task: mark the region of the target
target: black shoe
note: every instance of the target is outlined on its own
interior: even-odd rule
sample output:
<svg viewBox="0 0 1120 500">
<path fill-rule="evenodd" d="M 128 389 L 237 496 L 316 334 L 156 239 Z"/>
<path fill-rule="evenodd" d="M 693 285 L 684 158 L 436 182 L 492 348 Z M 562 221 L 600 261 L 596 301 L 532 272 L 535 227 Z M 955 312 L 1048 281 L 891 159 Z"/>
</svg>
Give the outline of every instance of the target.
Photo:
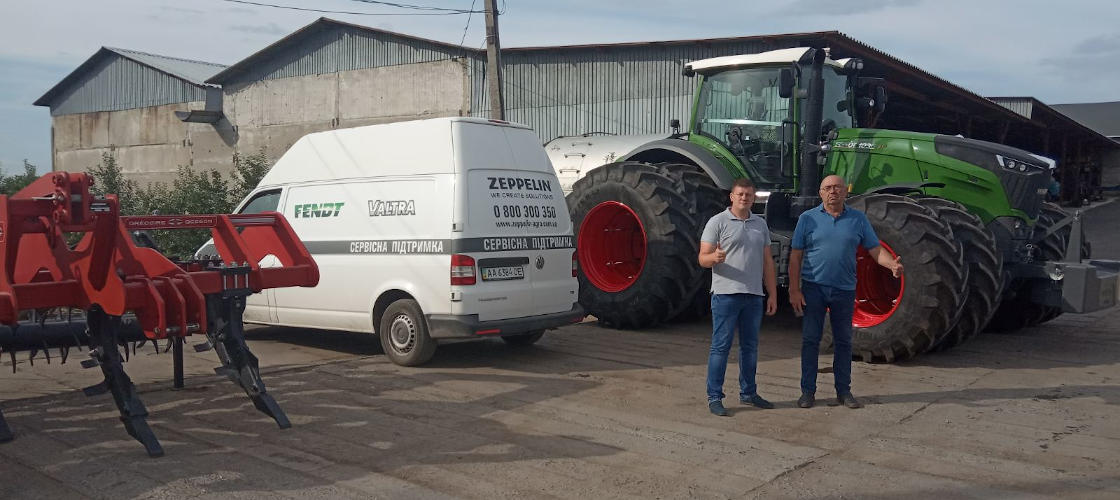
<svg viewBox="0 0 1120 500">
<path fill-rule="evenodd" d="M 764 409 L 773 409 L 774 405 L 760 396 L 756 394 L 745 398 L 740 398 L 741 403 L 746 404 L 752 405 L 759 408 Z"/>
<path fill-rule="evenodd" d="M 850 392 L 838 396 L 837 399 L 838 403 L 852 409 L 857 409 L 863 407 L 862 403 L 860 403 Z"/>
<path fill-rule="evenodd" d="M 797 400 L 798 407 L 803 408 L 812 408 L 815 403 L 815 395 L 812 393 L 802 393 L 801 397 Z"/>
<path fill-rule="evenodd" d="M 717 416 L 728 416 L 728 412 L 723 405 L 721 400 L 709 401 L 708 406 L 711 413 Z"/>
</svg>

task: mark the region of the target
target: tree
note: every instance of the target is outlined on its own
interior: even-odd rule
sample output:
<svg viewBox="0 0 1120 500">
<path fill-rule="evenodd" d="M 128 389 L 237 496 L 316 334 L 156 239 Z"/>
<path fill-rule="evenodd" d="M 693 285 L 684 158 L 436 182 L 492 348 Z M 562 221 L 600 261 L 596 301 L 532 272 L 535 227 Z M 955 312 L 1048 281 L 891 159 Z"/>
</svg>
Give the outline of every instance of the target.
<svg viewBox="0 0 1120 500">
<path fill-rule="evenodd" d="M 101 163 L 87 170 L 95 178 L 94 194 L 117 194 L 122 215 L 140 215 L 217 214 L 230 213 L 239 201 L 255 187 L 271 167 L 263 149 L 257 153 L 245 156 L 235 152 L 232 159 L 234 169 L 228 178 L 215 169 L 196 171 L 188 166 L 180 166 L 175 179 L 168 185 L 164 183 L 152 183 L 140 188 L 135 181 L 124 177 L 114 156 L 110 153 L 103 154 Z M 209 230 L 167 230 L 149 232 L 164 255 L 188 259 L 210 236 Z"/>
<path fill-rule="evenodd" d="M 0 194 L 11 195 L 21 190 L 39 178 L 37 171 L 37 167 L 25 159 L 24 162 L 24 174 L 6 175 L 0 168 Z"/>
<path fill-rule="evenodd" d="M 272 167 L 262 147 L 256 154 L 245 156 L 235 152 L 233 156 L 233 184 L 231 193 L 233 207 L 254 189 Z"/>
</svg>

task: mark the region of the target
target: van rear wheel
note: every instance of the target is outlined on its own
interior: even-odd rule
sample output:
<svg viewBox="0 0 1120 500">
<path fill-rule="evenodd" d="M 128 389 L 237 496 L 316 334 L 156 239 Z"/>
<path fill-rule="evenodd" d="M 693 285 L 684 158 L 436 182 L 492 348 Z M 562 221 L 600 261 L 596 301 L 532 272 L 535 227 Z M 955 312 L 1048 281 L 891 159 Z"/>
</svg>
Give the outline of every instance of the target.
<svg viewBox="0 0 1120 500">
<path fill-rule="evenodd" d="M 502 336 L 502 340 L 511 347 L 524 347 L 534 344 L 542 338 L 545 332 L 544 330 L 537 330 L 524 334 L 518 335 Z"/>
<path fill-rule="evenodd" d="M 416 301 L 411 299 L 400 299 L 389 305 L 381 319 L 379 335 L 382 346 L 386 355 L 393 363 L 403 366 L 418 366 L 430 360 L 434 354 L 436 347 L 436 343 L 429 335 L 427 324 L 420 307 Z"/>
</svg>

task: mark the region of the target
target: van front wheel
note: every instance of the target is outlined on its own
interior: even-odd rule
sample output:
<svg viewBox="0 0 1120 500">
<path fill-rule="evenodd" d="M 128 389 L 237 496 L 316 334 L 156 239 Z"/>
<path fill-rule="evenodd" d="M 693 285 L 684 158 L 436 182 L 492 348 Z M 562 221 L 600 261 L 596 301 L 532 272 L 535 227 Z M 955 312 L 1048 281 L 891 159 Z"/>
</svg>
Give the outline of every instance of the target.
<svg viewBox="0 0 1120 500">
<path fill-rule="evenodd" d="M 418 366 L 430 360 L 434 354 L 436 347 L 436 343 L 429 335 L 427 324 L 421 309 L 416 301 L 411 299 L 401 299 L 394 302 L 387 307 L 381 320 L 379 335 L 384 352 L 393 363 L 403 366 Z"/>
</svg>

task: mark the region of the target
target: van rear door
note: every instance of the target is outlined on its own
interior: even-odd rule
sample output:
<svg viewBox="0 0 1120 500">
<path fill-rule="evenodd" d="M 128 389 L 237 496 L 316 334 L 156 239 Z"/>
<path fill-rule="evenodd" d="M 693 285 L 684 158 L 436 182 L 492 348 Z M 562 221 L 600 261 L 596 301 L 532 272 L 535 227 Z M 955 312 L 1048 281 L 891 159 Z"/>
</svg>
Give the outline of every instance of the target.
<svg viewBox="0 0 1120 500">
<path fill-rule="evenodd" d="M 520 317 L 568 311 L 576 300 L 577 281 L 571 274 L 574 243 L 570 218 L 561 186 L 535 134 L 528 128 L 464 122 L 456 122 L 456 154 L 459 166 L 466 174 L 466 185 L 459 192 L 463 199 L 458 205 L 465 223 L 458 246 L 476 259 L 479 276 L 475 287 L 464 287 L 464 305 L 469 307 L 468 298 L 474 299 L 475 312 L 482 321 Z"/>
</svg>

